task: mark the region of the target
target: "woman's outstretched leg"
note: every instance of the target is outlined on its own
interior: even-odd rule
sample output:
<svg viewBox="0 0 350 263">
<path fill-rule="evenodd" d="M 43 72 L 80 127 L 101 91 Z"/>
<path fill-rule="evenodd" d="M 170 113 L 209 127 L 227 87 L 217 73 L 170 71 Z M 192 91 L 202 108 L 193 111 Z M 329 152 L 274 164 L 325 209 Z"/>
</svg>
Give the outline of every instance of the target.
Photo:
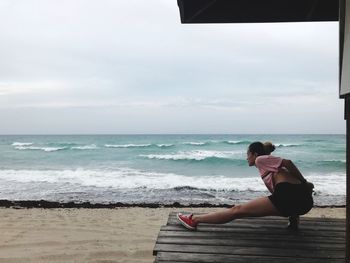
<svg viewBox="0 0 350 263">
<path fill-rule="evenodd" d="M 261 197 L 263 198 L 258 198 L 243 204 L 234 206 L 225 210 L 211 213 L 202 215 L 194 215 L 192 218 L 195 222 L 200 223 L 206 223 L 219 224 L 226 223 L 235 219 L 252 216 L 251 217 L 271 216 L 274 215 L 281 215 L 276 209 L 268 197 Z"/>
<path fill-rule="evenodd" d="M 221 224 L 226 223 L 235 219 L 246 217 L 256 217 L 267 216 L 280 215 L 280 214 L 269 199 L 268 197 L 261 197 L 263 198 L 258 198 L 243 204 L 232 207 L 222 211 L 215 212 L 202 215 L 195 215 L 188 217 L 182 215 L 178 215 L 180 222 L 186 227 L 190 229 L 195 229 L 198 223 L 204 223 Z"/>
</svg>

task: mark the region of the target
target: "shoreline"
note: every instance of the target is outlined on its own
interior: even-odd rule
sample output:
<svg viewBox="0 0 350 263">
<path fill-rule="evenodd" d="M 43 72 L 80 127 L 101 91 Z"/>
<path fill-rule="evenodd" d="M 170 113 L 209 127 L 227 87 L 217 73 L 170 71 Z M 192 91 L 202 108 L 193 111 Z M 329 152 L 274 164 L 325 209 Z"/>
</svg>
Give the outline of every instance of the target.
<svg viewBox="0 0 350 263">
<path fill-rule="evenodd" d="M 78 202 L 61 202 L 57 201 L 37 200 L 12 200 L 2 199 L 0 202 L 0 208 L 42 208 L 46 209 L 65 208 L 74 208 L 97 209 L 103 209 L 126 208 L 229 208 L 235 205 L 223 204 L 213 204 L 209 203 L 183 204 L 176 202 L 168 204 L 158 203 L 159 202 L 151 203 L 125 203 L 121 202 L 109 203 Z M 314 208 L 345 208 L 347 205 L 330 205 L 320 206 L 314 205 Z"/>
</svg>

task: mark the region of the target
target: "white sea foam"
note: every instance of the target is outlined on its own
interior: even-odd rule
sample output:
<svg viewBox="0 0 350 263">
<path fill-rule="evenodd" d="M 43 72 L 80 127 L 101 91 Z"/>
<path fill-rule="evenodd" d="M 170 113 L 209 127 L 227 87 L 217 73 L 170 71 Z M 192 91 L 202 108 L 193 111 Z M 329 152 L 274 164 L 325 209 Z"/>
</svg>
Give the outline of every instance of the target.
<svg viewBox="0 0 350 263">
<path fill-rule="evenodd" d="M 11 146 L 28 146 L 33 145 L 33 143 L 25 142 L 15 142 L 11 144 L 13 145 Z"/>
<path fill-rule="evenodd" d="M 277 147 L 293 147 L 300 146 L 303 144 L 295 144 L 281 143 L 275 143 L 277 144 L 273 144 Z"/>
<path fill-rule="evenodd" d="M 208 177 L 191 177 L 177 174 L 149 172 L 125 168 L 112 171 L 94 170 L 86 170 L 82 169 L 72 170 L 51 170 L 47 171 L 29 170 L 0 170 L 0 180 L 15 181 L 19 183 L 55 183 L 80 185 L 83 187 L 98 187 L 120 189 L 147 188 L 150 189 L 169 189 L 188 186 L 193 188 L 208 189 L 222 191 L 242 191 L 246 190 L 259 191 L 264 191 L 265 189 L 261 181 L 258 177 L 252 178 L 230 178 L 222 176 Z"/>
<path fill-rule="evenodd" d="M 238 144 L 243 142 L 241 141 L 230 141 L 232 140 L 226 142 L 229 144 Z"/>
<path fill-rule="evenodd" d="M 71 149 L 84 150 L 89 150 L 98 149 L 98 147 L 94 144 L 90 144 L 92 145 L 77 146 L 71 147 Z"/>
<path fill-rule="evenodd" d="M 187 145 L 202 146 L 208 144 L 205 142 L 184 142 L 183 144 Z"/>
<path fill-rule="evenodd" d="M 324 160 L 324 162 L 335 162 L 346 163 L 346 160 L 340 159 L 331 159 L 329 160 Z"/>
<path fill-rule="evenodd" d="M 88 170 L 84 169 L 68 170 L 0 170 L 0 182 L 6 183 L 6 181 L 16 182 L 19 186 L 22 183 L 29 183 L 33 184 L 40 183 L 57 183 L 69 188 L 69 185 L 81 186 L 82 190 L 86 187 L 96 187 L 118 189 L 133 189 L 137 188 L 158 189 L 171 189 L 184 187 L 188 187 L 218 191 L 266 191 L 266 188 L 259 176 L 237 178 L 217 175 L 215 176 L 190 176 L 168 173 L 161 173 L 144 171 L 127 168 L 122 168 L 115 170 Z M 322 195 L 345 195 L 346 191 L 345 182 L 345 173 L 332 173 L 323 175 L 315 174 L 311 174 L 306 176 L 308 180 L 314 183 L 316 193 Z"/>
<path fill-rule="evenodd" d="M 314 174 L 306 175 L 307 180 L 315 184 L 315 189 L 316 194 L 319 193 L 326 195 L 345 195 L 346 193 L 346 178 L 345 173 L 331 173 L 323 175 L 316 174 L 312 173 Z"/>
<path fill-rule="evenodd" d="M 150 144 L 129 144 L 121 145 L 109 144 L 105 144 L 105 147 L 110 148 L 126 148 L 141 147 L 148 147 L 152 145 Z"/>
<path fill-rule="evenodd" d="M 155 146 L 162 148 L 171 147 L 175 145 L 173 144 L 158 144 Z"/>
<path fill-rule="evenodd" d="M 193 151 L 180 151 L 176 153 L 170 154 L 156 154 L 140 155 L 140 157 L 145 157 L 150 159 L 169 160 L 196 160 L 198 161 L 213 157 L 218 158 L 227 159 L 231 159 L 243 156 L 243 152 L 239 151 L 204 151 L 197 150 Z"/>
<path fill-rule="evenodd" d="M 66 149 L 66 147 L 44 147 L 28 146 L 18 146 L 16 147 L 15 148 L 15 149 L 20 150 L 41 150 L 47 152 L 52 152 Z"/>
</svg>

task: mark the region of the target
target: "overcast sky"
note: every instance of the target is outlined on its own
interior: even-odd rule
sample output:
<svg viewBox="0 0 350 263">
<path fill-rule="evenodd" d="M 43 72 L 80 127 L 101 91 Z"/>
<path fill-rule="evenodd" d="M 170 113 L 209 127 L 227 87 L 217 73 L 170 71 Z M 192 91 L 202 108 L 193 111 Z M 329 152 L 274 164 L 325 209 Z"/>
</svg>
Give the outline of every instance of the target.
<svg viewBox="0 0 350 263">
<path fill-rule="evenodd" d="M 93 0 L 1 0 L 0 8 L 0 134 L 52 134 L 143 133 L 344 133 L 343 102 L 338 95 L 338 23 L 214 24 L 181 24 L 176 0 L 105 0 L 101 1 Z"/>
</svg>

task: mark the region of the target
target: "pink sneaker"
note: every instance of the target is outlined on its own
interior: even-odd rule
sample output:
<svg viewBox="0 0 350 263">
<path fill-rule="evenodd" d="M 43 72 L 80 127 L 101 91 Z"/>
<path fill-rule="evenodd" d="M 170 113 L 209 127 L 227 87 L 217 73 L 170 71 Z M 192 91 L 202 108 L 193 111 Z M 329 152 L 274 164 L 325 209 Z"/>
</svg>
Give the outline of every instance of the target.
<svg viewBox="0 0 350 263">
<path fill-rule="evenodd" d="M 182 225 L 186 227 L 188 229 L 192 230 L 196 230 L 196 226 L 197 228 L 198 223 L 194 222 L 194 220 L 192 220 L 192 218 L 193 214 L 188 215 L 184 215 L 180 213 L 178 213 L 177 216 L 178 220 L 180 221 Z"/>
</svg>

